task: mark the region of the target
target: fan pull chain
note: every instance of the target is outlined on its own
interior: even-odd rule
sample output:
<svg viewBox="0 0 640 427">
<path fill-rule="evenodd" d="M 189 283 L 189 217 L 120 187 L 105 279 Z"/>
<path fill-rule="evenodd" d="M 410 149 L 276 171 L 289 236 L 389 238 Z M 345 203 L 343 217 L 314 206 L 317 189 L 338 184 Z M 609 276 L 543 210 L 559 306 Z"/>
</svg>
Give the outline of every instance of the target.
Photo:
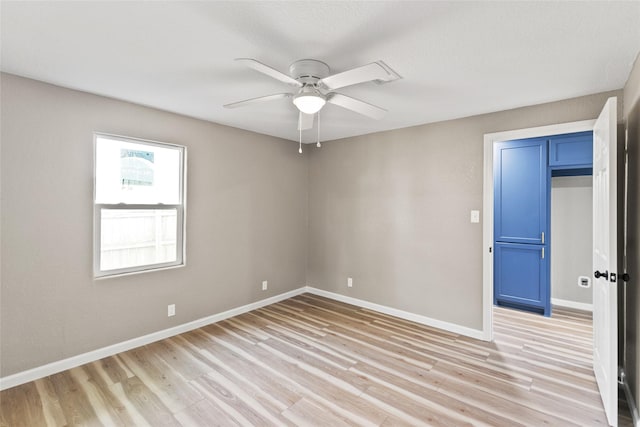
<svg viewBox="0 0 640 427">
<path fill-rule="evenodd" d="M 320 112 L 318 112 L 317 115 L 317 147 L 319 148 L 321 147 L 320 138 Z"/>
<path fill-rule="evenodd" d="M 299 148 L 298 152 L 301 154 L 302 154 L 302 148 L 301 135 L 302 131 L 303 130 L 299 129 Z"/>
</svg>

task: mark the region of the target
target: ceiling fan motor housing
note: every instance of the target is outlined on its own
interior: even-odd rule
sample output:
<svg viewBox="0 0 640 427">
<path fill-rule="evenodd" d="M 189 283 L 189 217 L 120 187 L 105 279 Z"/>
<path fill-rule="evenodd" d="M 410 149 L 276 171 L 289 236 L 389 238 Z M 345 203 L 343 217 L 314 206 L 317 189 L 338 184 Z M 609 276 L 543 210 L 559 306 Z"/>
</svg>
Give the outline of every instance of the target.
<svg viewBox="0 0 640 427">
<path fill-rule="evenodd" d="M 321 61 L 310 59 L 304 59 L 292 63 L 289 68 L 289 73 L 291 77 L 303 84 L 316 84 L 318 80 L 319 80 L 330 75 L 330 69 L 328 65 Z"/>
</svg>

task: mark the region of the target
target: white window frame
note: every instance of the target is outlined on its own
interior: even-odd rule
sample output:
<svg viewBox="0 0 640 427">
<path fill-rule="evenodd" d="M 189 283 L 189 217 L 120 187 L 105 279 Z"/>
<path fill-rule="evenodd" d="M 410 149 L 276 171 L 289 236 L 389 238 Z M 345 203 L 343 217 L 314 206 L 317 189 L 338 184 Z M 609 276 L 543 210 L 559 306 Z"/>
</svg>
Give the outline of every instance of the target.
<svg viewBox="0 0 640 427">
<path fill-rule="evenodd" d="M 187 150 L 185 146 L 174 144 L 98 132 L 94 132 L 93 196 L 94 218 L 94 240 L 93 257 L 94 261 L 93 270 L 96 279 L 141 273 L 184 266 L 186 257 L 185 246 L 186 223 L 185 219 L 186 209 L 186 168 Z M 179 204 L 132 204 L 120 203 L 114 204 L 96 203 L 96 191 L 97 141 L 99 137 L 115 140 L 179 150 Z M 168 210 L 175 209 L 177 213 L 176 248 L 176 261 L 148 264 L 117 269 L 101 270 L 101 209 L 124 210 Z"/>
</svg>

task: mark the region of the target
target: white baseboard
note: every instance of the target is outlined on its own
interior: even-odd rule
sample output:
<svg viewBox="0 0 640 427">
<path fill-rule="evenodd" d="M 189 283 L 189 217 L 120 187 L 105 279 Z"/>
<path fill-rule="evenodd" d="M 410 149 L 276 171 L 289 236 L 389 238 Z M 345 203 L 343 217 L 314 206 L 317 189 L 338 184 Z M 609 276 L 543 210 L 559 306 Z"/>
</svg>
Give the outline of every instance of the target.
<svg viewBox="0 0 640 427">
<path fill-rule="evenodd" d="M 626 379 L 626 375 L 623 375 L 624 380 L 623 381 L 623 387 L 625 395 L 631 414 L 634 427 L 640 427 L 640 415 L 636 406 L 634 397 L 629 387 L 628 382 Z"/>
<path fill-rule="evenodd" d="M 431 318 L 421 315 L 378 304 L 355 298 L 307 286 L 305 290 L 309 293 L 368 309 L 418 323 L 480 340 L 484 340 L 484 334 L 482 330 L 478 330 Z"/>
<path fill-rule="evenodd" d="M 308 286 L 303 287 L 252 303 L 170 328 L 88 352 L 0 378 L 0 391 L 88 363 L 183 333 L 287 299 L 306 292 L 365 308 L 447 331 L 482 340 L 484 335 L 482 331 L 438 320 L 382 305 L 327 291 Z"/>
<path fill-rule="evenodd" d="M 593 312 L 593 304 L 583 303 L 566 300 L 559 299 L 555 298 L 551 298 L 551 304 L 561 307 L 569 308 L 586 311 Z"/>
<path fill-rule="evenodd" d="M 239 307 L 156 332 L 105 347 L 38 367 L 0 378 L 0 390 L 6 389 L 38 379 L 119 353 L 164 339 L 186 332 L 235 316 L 275 303 L 306 292 L 306 286 Z"/>
</svg>

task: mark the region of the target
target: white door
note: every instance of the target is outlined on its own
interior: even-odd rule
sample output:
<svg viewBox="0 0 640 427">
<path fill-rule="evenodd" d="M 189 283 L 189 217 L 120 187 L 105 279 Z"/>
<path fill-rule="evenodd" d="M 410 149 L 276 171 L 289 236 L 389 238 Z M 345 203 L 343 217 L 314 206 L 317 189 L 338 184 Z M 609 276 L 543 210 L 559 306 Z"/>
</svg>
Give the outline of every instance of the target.
<svg viewBox="0 0 640 427">
<path fill-rule="evenodd" d="M 610 426 L 617 426 L 618 393 L 617 384 L 617 257 L 617 182 L 616 148 L 617 138 L 616 127 L 617 123 L 616 98 L 609 98 L 594 126 L 593 145 L 593 268 L 594 272 L 593 289 L 593 355 L 594 371 L 608 420 Z"/>
</svg>

